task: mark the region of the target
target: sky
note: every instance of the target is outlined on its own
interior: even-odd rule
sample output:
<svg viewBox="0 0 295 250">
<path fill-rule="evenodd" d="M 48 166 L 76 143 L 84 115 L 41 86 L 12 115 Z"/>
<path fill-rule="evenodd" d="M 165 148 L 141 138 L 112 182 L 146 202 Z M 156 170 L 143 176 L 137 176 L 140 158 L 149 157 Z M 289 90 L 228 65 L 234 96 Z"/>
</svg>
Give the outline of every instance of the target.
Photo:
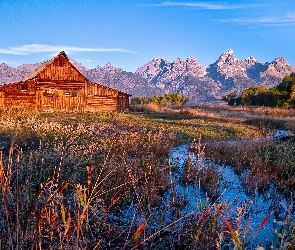
<svg viewBox="0 0 295 250">
<path fill-rule="evenodd" d="M 154 58 L 163 58 L 171 62 L 179 58 L 185 59 L 190 56 L 195 57 L 200 64 L 205 66 L 215 62 L 224 51 L 231 48 L 238 59 L 242 60 L 250 56 L 264 63 L 272 61 L 281 55 L 290 64 L 295 66 L 295 0 L 235 0 L 187 1 L 173 0 L 169 1 L 123 0 L 0 0 L 0 64 L 5 63 L 12 67 L 16 67 L 21 64 L 42 62 L 55 56 L 62 50 L 66 52 L 69 57 L 89 68 L 101 67 L 108 63 L 127 71 L 132 72 Z"/>
</svg>

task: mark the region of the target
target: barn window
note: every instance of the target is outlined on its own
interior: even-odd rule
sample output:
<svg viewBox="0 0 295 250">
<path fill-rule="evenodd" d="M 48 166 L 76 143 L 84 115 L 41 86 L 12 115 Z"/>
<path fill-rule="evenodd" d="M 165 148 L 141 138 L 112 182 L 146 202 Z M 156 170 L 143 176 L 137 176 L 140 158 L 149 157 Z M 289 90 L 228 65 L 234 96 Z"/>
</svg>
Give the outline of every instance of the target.
<svg viewBox="0 0 295 250">
<path fill-rule="evenodd" d="M 21 85 L 21 90 L 26 91 L 28 90 L 28 84 L 24 83 L 22 84 Z"/>
<path fill-rule="evenodd" d="M 75 92 L 72 92 L 72 97 L 77 97 L 77 94 L 79 93 Z"/>
<path fill-rule="evenodd" d="M 66 96 L 70 96 L 71 93 L 69 92 L 64 92 L 65 97 Z"/>
</svg>

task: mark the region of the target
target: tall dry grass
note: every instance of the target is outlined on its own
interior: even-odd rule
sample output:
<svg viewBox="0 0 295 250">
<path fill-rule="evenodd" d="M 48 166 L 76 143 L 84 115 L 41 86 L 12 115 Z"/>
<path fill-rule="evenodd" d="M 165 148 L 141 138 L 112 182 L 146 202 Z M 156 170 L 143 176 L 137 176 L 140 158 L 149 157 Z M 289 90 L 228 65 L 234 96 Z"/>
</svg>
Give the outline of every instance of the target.
<svg viewBox="0 0 295 250">
<path fill-rule="evenodd" d="M 149 104 L 140 104 L 130 105 L 130 110 L 134 112 L 163 112 L 168 109 L 166 108 L 168 107 L 157 105 L 159 104 L 151 103 Z"/>
<path fill-rule="evenodd" d="M 190 108 L 193 109 L 198 109 L 202 110 L 206 112 L 213 112 L 224 116 L 247 117 L 247 118 L 262 117 L 267 118 L 274 117 L 287 118 L 294 117 L 295 115 L 295 111 L 292 109 L 273 108 L 269 107 L 244 106 L 229 106 L 223 103 L 215 104 L 206 103 L 202 103 L 200 104 L 186 105 Z"/>
<path fill-rule="evenodd" d="M 165 164 L 167 155 L 171 145 L 172 135 L 163 131 L 141 131 L 119 126 L 96 123 L 66 123 L 38 118 L 38 114 L 34 115 L 24 115 L 20 113 L 3 116 L 0 123 L 3 133 L 10 134 L 11 144 L 7 152 L 3 152 L 1 160 L 0 179 L 1 190 L 0 211 L 0 244 L 2 249 L 13 248 L 23 249 L 32 247 L 41 249 L 48 248 L 97 248 L 109 245 L 126 245 L 126 235 L 120 239 L 115 232 L 123 233 L 128 225 L 124 225 L 118 231 L 115 224 L 110 223 L 107 215 L 111 212 L 116 213 L 126 205 L 132 202 L 141 204 L 142 197 L 146 197 L 150 207 L 158 204 L 167 185 Z"/>
<path fill-rule="evenodd" d="M 185 198 L 175 192 L 175 202 L 166 199 L 175 183 L 171 182 L 172 169 L 178 166 L 171 166 L 167 160 L 168 153 L 174 142 L 174 134 L 163 129 L 144 127 L 128 126 L 120 121 L 120 116 L 112 113 L 90 115 L 74 114 L 47 114 L 29 113 L 23 110 L 7 110 L 1 112 L 0 123 L 1 136 L 7 137 L 2 146 L 3 155 L 0 159 L 0 249 L 136 249 L 221 249 L 237 244 L 237 239 L 230 229 L 243 231 L 239 223 L 239 215 L 233 214 L 230 204 L 213 202 L 208 199 L 204 205 L 200 200 L 193 212 L 184 211 Z M 127 217 L 125 209 L 134 206 L 134 212 Z M 248 239 L 241 241 L 245 246 Z M 203 179 L 206 180 L 207 172 Z"/>
<path fill-rule="evenodd" d="M 290 138 L 283 141 L 265 142 L 257 142 L 239 143 L 232 145 L 225 144 L 212 146 L 208 145 L 206 148 L 206 155 L 215 162 L 233 166 L 235 172 L 239 174 L 246 173 L 243 177 L 244 184 L 250 191 L 254 191 L 257 189 L 263 192 L 266 191 L 271 184 L 275 184 L 280 189 L 288 195 L 295 190 L 295 185 L 294 176 L 295 172 L 294 157 L 295 153 L 294 138 Z"/>
</svg>

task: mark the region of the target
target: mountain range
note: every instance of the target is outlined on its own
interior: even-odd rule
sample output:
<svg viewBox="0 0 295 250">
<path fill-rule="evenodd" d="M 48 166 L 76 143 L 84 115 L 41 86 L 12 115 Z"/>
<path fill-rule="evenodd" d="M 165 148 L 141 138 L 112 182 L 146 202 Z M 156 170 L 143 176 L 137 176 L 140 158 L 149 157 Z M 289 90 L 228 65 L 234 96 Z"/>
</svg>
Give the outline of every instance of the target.
<svg viewBox="0 0 295 250">
<path fill-rule="evenodd" d="M 134 72 L 127 72 L 120 68 L 116 68 L 109 63 L 102 67 L 98 66 L 93 69 L 86 68 L 81 64 L 71 59 L 74 66 L 86 77 L 90 80 L 131 94 L 134 96 L 143 96 L 162 95 L 166 93 L 174 93 L 178 92 L 189 97 L 192 102 L 216 100 L 219 99 L 224 95 L 233 91 L 239 95 L 245 88 L 253 86 L 264 86 L 268 88 L 275 86 L 281 82 L 282 78 L 295 71 L 295 67 L 288 64 L 283 57 L 279 57 L 269 63 L 264 63 L 260 62 L 251 56 L 243 60 L 236 58 L 232 49 L 228 49 L 213 63 L 207 66 L 203 66 L 193 57 L 189 57 L 185 60 L 179 58 L 171 63 L 167 60 L 160 58 L 155 58 L 143 65 Z M 0 84 L 2 84 L 19 81 L 34 70 L 40 63 L 34 64 L 26 64 L 13 68 L 4 63 L 0 64 Z"/>
</svg>

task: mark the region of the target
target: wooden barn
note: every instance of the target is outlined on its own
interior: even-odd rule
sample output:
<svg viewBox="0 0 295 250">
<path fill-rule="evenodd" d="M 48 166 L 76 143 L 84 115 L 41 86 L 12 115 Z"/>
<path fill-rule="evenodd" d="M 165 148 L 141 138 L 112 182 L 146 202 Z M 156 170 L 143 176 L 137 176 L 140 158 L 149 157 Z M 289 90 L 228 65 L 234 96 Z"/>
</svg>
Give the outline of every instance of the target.
<svg viewBox="0 0 295 250">
<path fill-rule="evenodd" d="M 23 107 L 48 112 L 58 111 L 75 112 L 82 112 L 107 110 L 126 111 L 129 107 L 129 94 L 92 82 L 80 73 L 70 61 L 66 54 L 63 50 L 57 56 L 50 60 L 43 63 L 21 81 L 0 86 L 0 107 Z"/>
</svg>

